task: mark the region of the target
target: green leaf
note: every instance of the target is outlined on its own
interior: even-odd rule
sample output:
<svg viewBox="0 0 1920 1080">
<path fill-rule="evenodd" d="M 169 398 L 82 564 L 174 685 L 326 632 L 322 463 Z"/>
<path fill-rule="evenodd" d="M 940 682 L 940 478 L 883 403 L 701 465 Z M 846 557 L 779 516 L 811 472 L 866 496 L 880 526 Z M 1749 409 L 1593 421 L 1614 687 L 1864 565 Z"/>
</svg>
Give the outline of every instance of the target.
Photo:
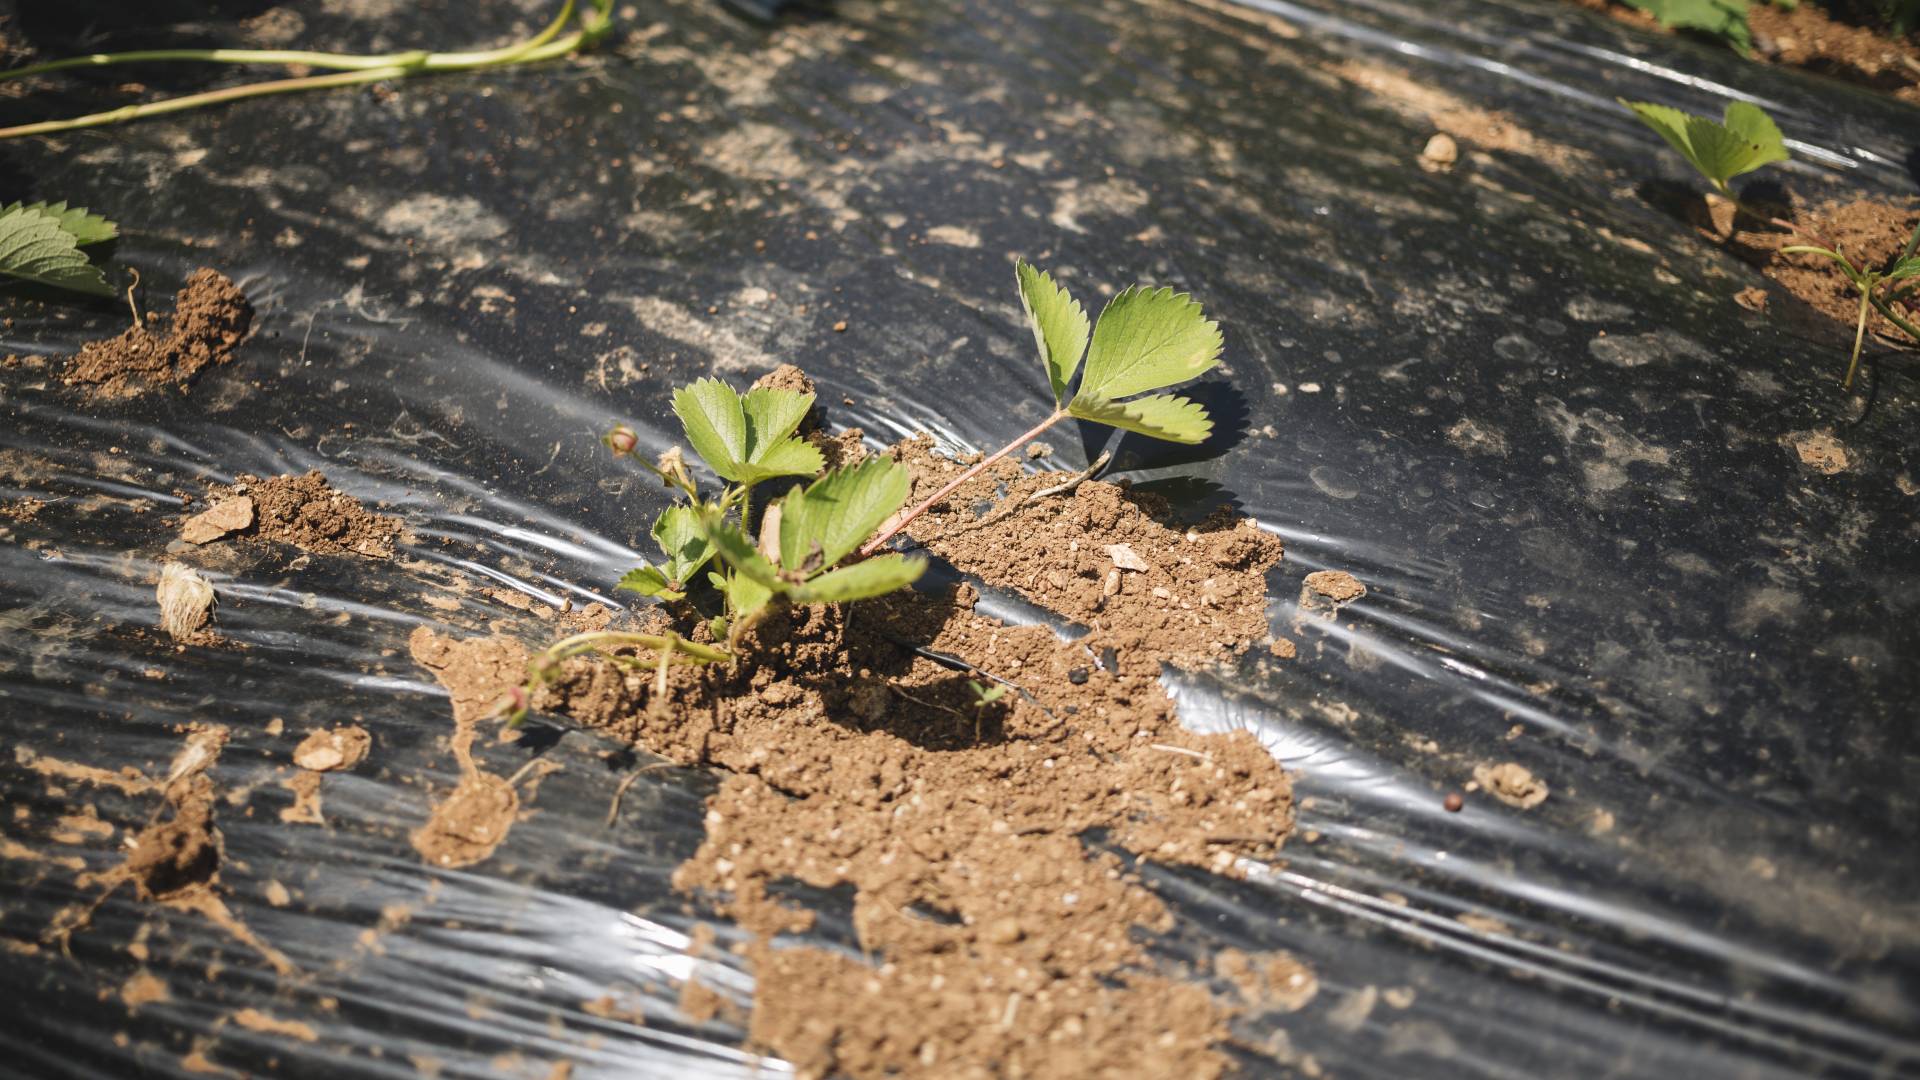
<svg viewBox="0 0 1920 1080">
<path fill-rule="evenodd" d="M 1067 388 L 1079 366 L 1088 343 L 1089 321 L 1080 304 L 1061 287 L 1056 287 L 1049 275 L 1021 259 L 1016 264 L 1016 275 L 1022 302 L 1057 404 L 1065 401 Z"/>
<path fill-rule="evenodd" d="M 1170 395 L 1153 395 L 1123 402 L 1087 401 L 1082 393 L 1069 405 L 1069 412 L 1075 417 L 1170 441 L 1191 444 L 1203 443 L 1212 431 L 1213 423 L 1202 406 L 1187 399 Z"/>
<path fill-rule="evenodd" d="M 1894 264 L 1883 276 L 1886 280 L 1899 280 L 1915 277 L 1920 277 L 1920 257 L 1907 257 Z"/>
<path fill-rule="evenodd" d="M 1745 102 L 1730 103 L 1722 123 L 1666 106 L 1619 100 L 1687 159 L 1704 176 L 1723 191 L 1729 179 L 1776 161 L 1789 159 L 1780 130 L 1762 109 Z"/>
<path fill-rule="evenodd" d="M 802 603 L 845 602 L 882 595 L 907 586 L 919 578 L 926 568 L 926 560 L 890 553 L 829 571 L 808 581 L 793 591 L 793 600 Z"/>
<path fill-rule="evenodd" d="M 834 470 L 805 488 L 792 491 L 781 502 L 780 537 L 780 560 L 788 570 L 832 567 L 862 543 L 903 504 L 912 486 L 908 469 L 884 457 L 874 457 L 854 467 Z M 809 558 L 818 559 L 810 568 Z"/>
<path fill-rule="evenodd" d="M 47 209 L 13 206 L 0 211 L 0 274 L 68 290 L 103 296 L 113 295 L 102 273 L 80 252 L 78 238 L 63 227 L 60 215 Z"/>
<path fill-rule="evenodd" d="M 689 506 L 674 506 L 658 516 L 651 534 L 668 560 L 663 569 L 670 589 L 683 590 L 696 572 L 712 558 L 714 550 L 702 526 L 699 512 Z"/>
<path fill-rule="evenodd" d="M 824 466 L 818 450 L 790 436 L 815 401 L 813 395 L 767 388 L 749 392 L 744 398 L 723 382 L 708 377 L 677 389 L 672 404 L 694 449 L 720 477 L 736 483 L 755 483 L 772 477 L 816 473 Z"/>
<path fill-rule="evenodd" d="M 1105 307 L 1094 329 L 1082 381 L 1076 400 L 1110 401 L 1192 379 L 1218 363 L 1223 341 L 1217 323 L 1206 320 L 1199 304 L 1167 287 L 1155 289 L 1135 285 L 1122 291 Z"/>
<path fill-rule="evenodd" d="M 646 563 L 623 576 L 616 585 L 617 589 L 635 592 L 648 597 L 658 596 L 668 600 L 678 600 L 684 598 L 684 593 L 672 589 L 667 575 L 659 568 Z"/>
<path fill-rule="evenodd" d="M 742 575 L 763 585 L 773 591 L 785 592 L 791 587 L 779 578 L 777 569 L 761 554 L 738 527 L 714 519 L 706 522 L 706 535 L 722 561 Z"/>
<path fill-rule="evenodd" d="M 736 621 L 747 618 L 770 602 L 774 594 L 773 590 L 743 574 L 736 574 L 729 578 L 717 573 L 710 573 L 709 579 L 718 591 L 727 598 L 730 611 Z M 716 616 L 716 621 L 725 622 L 720 617 Z M 723 637 L 723 633 L 717 633 L 715 637 Z"/>
<path fill-rule="evenodd" d="M 1654 15 L 1666 28 L 1698 31 L 1720 39 L 1744 55 L 1749 52 L 1753 44 L 1751 27 L 1748 20 L 1748 0 L 1624 0 L 1631 6 Z"/>
<path fill-rule="evenodd" d="M 57 218 L 63 230 L 74 236 L 76 244 L 83 247 L 113 239 L 119 234 L 115 223 L 82 207 L 69 208 L 65 201 L 49 204 L 43 201 L 30 204 L 14 203 L 0 210 L 0 215 L 21 209 L 42 211 Z"/>
</svg>

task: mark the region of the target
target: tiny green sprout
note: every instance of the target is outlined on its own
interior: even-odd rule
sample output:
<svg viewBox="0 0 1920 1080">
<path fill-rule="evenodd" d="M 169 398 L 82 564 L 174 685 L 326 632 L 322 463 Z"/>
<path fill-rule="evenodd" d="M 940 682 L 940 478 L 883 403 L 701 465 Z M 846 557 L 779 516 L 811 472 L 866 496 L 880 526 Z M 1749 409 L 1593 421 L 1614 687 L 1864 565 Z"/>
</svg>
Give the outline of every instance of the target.
<svg viewBox="0 0 1920 1080">
<path fill-rule="evenodd" d="M 1812 254 L 1832 261 L 1860 295 L 1855 338 L 1842 389 L 1850 388 L 1855 377 L 1871 313 L 1876 310 L 1915 342 L 1920 344 L 1920 329 L 1898 309 L 1912 301 L 1920 283 L 1902 284 L 1920 276 L 1920 226 L 1900 253 L 1879 270 L 1854 262 L 1835 244 L 1824 240 L 1792 222 L 1753 208 L 1740 200 L 1728 185 L 1731 178 L 1789 158 L 1780 129 L 1762 109 L 1745 102 L 1729 103 L 1722 123 L 1666 106 L 1619 100 L 1684 156 L 1740 212 L 1814 242 L 1780 247 L 1782 254 Z"/>
<path fill-rule="evenodd" d="M 65 202 L 24 204 L 17 202 L 0 209 L 0 275 L 57 288 L 99 296 L 114 295 L 100 269 L 88 260 L 81 248 L 114 239 L 119 233 L 116 224 L 83 208 L 69 208 Z"/>
<path fill-rule="evenodd" d="M 1199 444 L 1206 440 L 1214 426 L 1203 406 L 1176 395 L 1147 393 L 1191 380 L 1219 364 L 1223 341 L 1218 324 L 1205 318 L 1200 305 L 1187 294 L 1141 285 L 1129 286 L 1110 300 L 1091 329 L 1083 307 L 1044 272 L 1021 260 L 1014 267 L 1020 296 L 1056 406 L 1042 422 L 968 469 L 905 514 L 896 517 L 860 550 L 870 555 L 913 520 L 993 464 L 1070 416 L 1173 442 Z M 1076 373 L 1080 376 L 1077 392 L 1069 395 Z"/>
<path fill-rule="evenodd" d="M 1002 683 L 989 687 L 976 680 L 968 679 L 968 685 L 974 699 L 974 708 L 975 742 L 979 743 L 981 724 L 987 710 L 1006 695 L 1008 687 Z"/>
</svg>

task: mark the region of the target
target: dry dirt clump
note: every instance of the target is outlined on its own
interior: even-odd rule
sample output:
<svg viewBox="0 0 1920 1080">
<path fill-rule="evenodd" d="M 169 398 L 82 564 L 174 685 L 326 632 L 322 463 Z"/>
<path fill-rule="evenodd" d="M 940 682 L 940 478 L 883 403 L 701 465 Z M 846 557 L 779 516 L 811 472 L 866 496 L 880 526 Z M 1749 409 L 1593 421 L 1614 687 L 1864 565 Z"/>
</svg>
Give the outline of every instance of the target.
<svg viewBox="0 0 1920 1080">
<path fill-rule="evenodd" d="M 434 806 L 427 821 L 410 836 L 415 849 L 431 864 L 449 868 L 469 865 L 485 860 L 506 839 L 519 808 L 518 796 L 506 779 L 481 769 L 471 754 L 478 723 L 490 714 L 502 695 L 525 678 L 528 658 L 526 646 L 505 636 L 460 642 L 421 626 L 414 631 L 409 642 L 412 658 L 430 671 L 452 697 L 455 731 L 450 744 L 462 776 L 454 789 Z"/>
<path fill-rule="evenodd" d="M 62 378 L 67 385 L 83 387 L 91 400 L 117 400 L 135 397 L 154 387 L 171 384 L 185 392 L 196 375 L 207 366 L 230 362 L 234 348 L 249 334 L 254 310 L 240 289 L 226 276 L 207 267 L 194 271 L 177 295 L 174 314 L 163 333 L 137 324 L 116 337 L 87 343 L 71 360 Z"/>
<path fill-rule="evenodd" d="M 1061 482 L 1062 474 L 1027 475 L 1017 463 L 1004 459 L 910 524 L 907 534 L 960 569 L 994 585 L 1009 588 L 1076 623 L 1112 635 L 1125 646 L 1150 647 L 1165 660 L 1188 666 L 1229 656 L 1267 633 L 1265 574 L 1282 558 L 1282 544 L 1250 520 L 1223 509 L 1185 531 L 1163 524 L 1171 509 L 1162 498 L 1091 480 L 1067 494 L 1028 501 L 1028 495 Z M 925 436 L 895 446 L 892 452 L 915 472 L 912 506 L 945 484 L 962 466 L 936 454 Z"/>
<path fill-rule="evenodd" d="M 1549 787 L 1523 766 L 1510 762 L 1491 765 L 1477 765 L 1474 769 L 1474 778 L 1479 785 L 1502 802 L 1521 809 L 1529 809 L 1544 802 L 1549 796 Z"/>
<path fill-rule="evenodd" d="M 223 492 L 213 508 L 183 522 L 182 537 L 199 544 L 228 535 L 237 535 L 289 544 L 315 554 L 353 554 L 382 559 L 392 557 L 396 539 L 405 537 L 405 527 L 398 518 L 368 511 L 359 501 L 330 487 L 323 473 L 313 470 L 303 475 L 284 475 L 265 480 L 251 475 L 242 475 L 230 491 Z M 251 524 L 237 528 L 233 525 L 250 514 Z M 208 515 L 222 515 L 218 521 L 210 521 Z"/>
</svg>

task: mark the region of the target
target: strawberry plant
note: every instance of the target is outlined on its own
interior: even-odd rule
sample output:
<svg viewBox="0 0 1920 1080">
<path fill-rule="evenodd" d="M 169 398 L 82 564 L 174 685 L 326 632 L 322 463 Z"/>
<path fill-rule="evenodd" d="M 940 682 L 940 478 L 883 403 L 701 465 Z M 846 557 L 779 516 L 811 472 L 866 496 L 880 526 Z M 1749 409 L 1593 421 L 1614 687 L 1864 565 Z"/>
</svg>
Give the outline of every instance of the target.
<svg viewBox="0 0 1920 1080">
<path fill-rule="evenodd" d="M 1745 102 L 1729 103 L 1721 123 L 1662 105 L 1621 100 L 1625 106 L 1683 156 L 1738 211 L 1812 242 L 1780 247 L 1782 254 L 1812 254 L 1828 259 L 1843 273 L 1859 297 L 1855 340 L 1842 388 L 1849 388 L 1855 376 L 1870 314 L 1877 311 L 1916 343 L 1920 343 L 1920 329 L 1900 311 L 1920 290 L 1920 226 L 1899 253 L 1878 269 L 1850 259 L 1837 244 L 1824 240 L 1801 226 L 1748 205 L 1728 186 L 1734 177 L 1789 158 L 1780 129 L 1762 109 Z"/>
<path fill-rule="evenodd" d="M 526 716 L 536 691 L 559 675 L 564 660 L 589 653 L 654 672 L 662 701 L 671 664 L 733 661 L 739 635 L 775 603 L 847 602 L 880 595 L 911 584 L 926 569 L 924 560 L 895 553 L 844 564 L 860 543 L 903 504 L 911 484 L 905 467 L 880 457 L 852 467 L 826 471 L 820 450 L 794 434 L 816 400 L 810 393 L 760 387 L 741 395 L 718 379 L 704 379 L 676 390 L 672 404 L 690 446 L 722 483 L 717 491 L 703 488 L 676 446 L 651 463 L 638 454 L 638 436 L 630 427 L 616 427 L 603 440 L 616 456 L 631 458 L 684 500 L 658 515 L 650 532 L 664 558 L 643 564 L 623 577 L 617 587 L 675 604 L 686 603 L 702 573 L 724 605 L 706 624 L 714 644 L 703 644 L 674 633 L 588 632 L 554 643 L 531 660 L 528 681 L 501 705 L 513 723 Z M 750 539 L 755 488 L 767 482 L 789 477 L 818 477 L 767 505 L 759 518 L 758 543 Z"/>
<path fill-rule="evenodd" d="M 420 50 L 374 55 L 348 54 L 295 50 L 205 49 L 164 49 L 78 56 L 1 71 L 0 80 L 38 76 L 71 69 L 162 62 L 192 62 L 329 69 L 331 73 L 257 82 L 164 100 L 140 103 L 89 115 L 0 129 L 0 139 L 97 127 L 244 99 L 305 90 L 344 87 L 443 72 L 468 71 L 528 64 L 569 55 L 593 46 L 610 31 L 613 17 L 612 0 L 566 0 L 558 16 L 540 32 L 523 41 L 495 49 L 448 53 Z"/>
</svg>

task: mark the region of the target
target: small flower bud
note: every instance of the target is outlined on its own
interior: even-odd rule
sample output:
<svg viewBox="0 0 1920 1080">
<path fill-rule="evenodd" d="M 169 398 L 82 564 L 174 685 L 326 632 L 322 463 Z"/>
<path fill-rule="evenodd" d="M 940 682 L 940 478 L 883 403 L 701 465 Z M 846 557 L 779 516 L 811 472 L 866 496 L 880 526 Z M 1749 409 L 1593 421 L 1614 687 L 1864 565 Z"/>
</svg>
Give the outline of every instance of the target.
<svg viewBox="0 0 1920 1080">
<path fill-rule="evenodd" d="M 637 432 L 625 425 L 617 425 L 602 439 L 606 446 L 617 456 L 624 456 L 634 452 L 638 444 Z"/>
<path fill-rule="evenodd" d="M 505 719 L 509 725 L 516 726 L 525 718 L 530 708 L 530 694 L 525 686 L 515 686 L 502 696 L 492 712 L 492 716 Z"/>
</svg>

